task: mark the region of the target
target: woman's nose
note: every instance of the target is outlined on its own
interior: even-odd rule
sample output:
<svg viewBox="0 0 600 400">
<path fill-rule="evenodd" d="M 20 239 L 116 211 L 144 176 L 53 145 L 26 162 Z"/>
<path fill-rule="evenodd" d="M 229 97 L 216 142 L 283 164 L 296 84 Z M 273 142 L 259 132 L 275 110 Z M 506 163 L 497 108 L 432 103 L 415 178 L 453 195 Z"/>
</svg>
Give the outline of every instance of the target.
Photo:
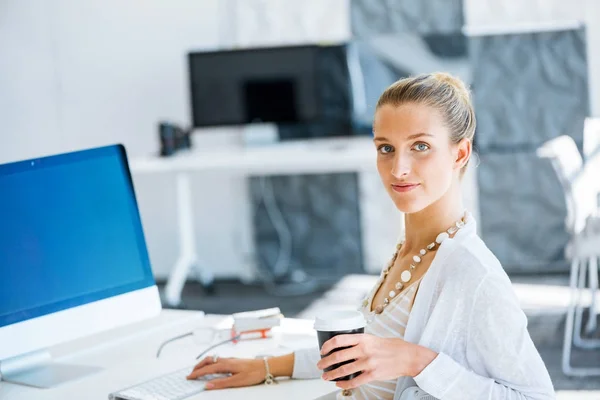
<svg viewBox="0 0 600 400">
<path fill-rule="evenodd" d="M 410 163 L 408 159 L 404 157 L 397 157 L 394 161 L 391 173 L 392 173 L 392 175 L 398 178 L 409 175 L 410 169 Z"/>
</svg>

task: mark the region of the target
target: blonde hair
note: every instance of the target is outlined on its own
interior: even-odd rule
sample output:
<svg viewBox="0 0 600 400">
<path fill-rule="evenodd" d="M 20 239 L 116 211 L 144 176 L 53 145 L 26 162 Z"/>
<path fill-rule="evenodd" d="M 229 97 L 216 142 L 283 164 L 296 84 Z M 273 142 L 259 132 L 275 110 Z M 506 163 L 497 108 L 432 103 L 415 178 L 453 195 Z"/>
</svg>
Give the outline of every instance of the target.
<svg viewBox="0 0 600 400">
<path fill-rule="evenodd" d="M 441 112 L 447 127 L 449 129 L 451 142 L 456 144 L 465 138 L 473 141 L 476 125 L 476 120 L 470 92 L 463 81 L 447 73 L 438 72 L 436 73 L 419 75 L 398 80 L 384 91 L 377 103 L 376 110 L 385 105 L 399 106 L 403 104 L 412 103 L 422 104 L 430 106 Z M 468 164 L 463 167 L 463 173 Z"/>
</svg>

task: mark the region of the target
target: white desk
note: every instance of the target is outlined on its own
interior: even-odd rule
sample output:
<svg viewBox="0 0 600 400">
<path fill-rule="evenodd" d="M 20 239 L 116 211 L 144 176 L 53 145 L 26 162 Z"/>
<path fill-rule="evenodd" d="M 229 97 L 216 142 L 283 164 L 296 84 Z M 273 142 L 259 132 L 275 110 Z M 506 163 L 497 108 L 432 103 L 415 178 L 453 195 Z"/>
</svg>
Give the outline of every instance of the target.
<svg viewBox="0 0 600 400">
<path fill-rule="evenodd" d="M 183 151 L 171 157 L 152 157 L 133 159 L 129 162 L 133 174 L 177 173 L 177 203 L 180 249 L 178 259 L 171 271 L 165 289 L 165 302 L 171 306 L 179 306 L 181 302 L 181 293 L 187 277 L 193 267 L 201 264 L 195 247 L 195 232 L 193 226 L 194 217 L 190 178 L 192 173 L 203 173 L 225 171 L 246 176 L 257 175 L 311 174 L 345 172 L 376 172 L 376 162 L 377 154 L 371 137 L 352 137 L 323 140 L 314 140 L 299 142 L 278 143 L 245 148 L 227 147 L 219 150 L 193 149 L 189 151 Z M 208 269 L 199 269 L 201 282 L 205 286 L 212 284 L 213 276 Z"/>
<path fill-rule="evenodd" d="M 59 400 L 70 399 L 107 400 L 110 393 L 195 363 L 195 357 L 206 347 L 195 343 L 191 338 L 181 339 L 165 347 L 160 359 L 156 359 L 156 350 L 163 341 L 174 336 L 188 332 L 202 326 L 224 327 L 231 326 L 231 319 L 224 316 L 210 315 L 202 318 L 198 312 L 188 311 L 165 310 L 157 318 L 110 331 L 53 348 L 52 353 L 56 360 L 76 364 L 100 366 L 105 369 L 96 374 L 52 389 L 40 389 L 0 382 L 0 400 Z M 223 346 L 214 350 L 214 354 L 226 357 L 250 357 L 288 352 L 287 346 L 283 348 L 284 343 L 292 348 L 306 347 L 317 344 L 316 337 L 311 337 L 311 322 L 304 320 L 285 320 L 272 339 L 248 341 Z M 269 386 L 261 385 L 253 387 L 215 391 L 206 391 L 190 398 L 199 400 L 220 399 L 313 399 L 336 390 L 335 384 L 319 380 L 283 380 L 277 385 Z"/>
<path fill-rule="evenodd" d="M 160 157 L 156 156 L 132 159 L 129 164 L 134 173 L 160 173 L 175 172 L 179 173 L 194 172 L 211 172 L 224 171 L 248 175 L 274 175 L 349 172 L 358 172 L 363 171 L 376 172 L 376 159 L 377 153 L 371 137 L 362 137 L 356 137 L 314 140 L 268 144 L 253 147 L 239 148 L 233 146 L 220 149 L 194 149 L 187 151 L 182 151 L 170 157 Z"/>
</svg>

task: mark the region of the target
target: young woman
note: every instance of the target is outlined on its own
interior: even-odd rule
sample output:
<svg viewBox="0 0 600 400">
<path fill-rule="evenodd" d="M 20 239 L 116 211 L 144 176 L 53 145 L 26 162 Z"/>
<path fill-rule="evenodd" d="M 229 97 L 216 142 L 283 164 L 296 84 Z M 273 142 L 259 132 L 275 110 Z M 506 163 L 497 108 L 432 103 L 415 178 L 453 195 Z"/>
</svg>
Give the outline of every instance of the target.
<svg viewBox="0 0 600 400">
<path fill-rule="evenodd" d="M 367 320 L 365 334 L 337 336 L 324 344 L 321 353 L 326 355 L 334 348 L 349 347 L 321 359 L 318 349 L 309 349 L 266 360 L 219 359 L 210 357 L 198 363 L 189 379 L 212 373 L 230 372 L 232 376 L 211 382 L 210 389 L 259 384 L 265 381 L 267 362 L 271 375 L 332 380 L 359 371 L 363 372 L 353 380 L 336 382 L 351 399 L 398 399 L 407 387 L 417 386 L 438 399 L 554 399 L 555 395 L 547 370 L 527 331 L 527 320 L 515 296 L 509 279 L 496 258 L 477 235 L 475 222 L 471 214 L 464 209 L 460 186 L 462 177 L 471 156 L 476 122 L 470 94 L 463 82 L 445 73 L 434 73 L 398 80 L 381 95 L 376 108 L 373 128 L 378 170 L 385 188 L 398 209 L 405 214 L 405 235 L 372 291 L 360 307 Z M 324 368 L 345 361 L 353 361 L 334 370 L 323 373 Z"/>
</svg>

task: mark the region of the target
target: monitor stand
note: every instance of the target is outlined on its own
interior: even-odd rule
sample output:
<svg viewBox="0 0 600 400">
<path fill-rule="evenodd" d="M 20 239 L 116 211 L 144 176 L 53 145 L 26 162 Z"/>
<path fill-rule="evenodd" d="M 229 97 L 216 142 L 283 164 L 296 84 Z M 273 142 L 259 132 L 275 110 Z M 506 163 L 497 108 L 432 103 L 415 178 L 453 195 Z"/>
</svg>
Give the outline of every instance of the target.
<svg viewBox="0 0 600 400">
<path fill-rule="evenodd" d="M 50 354 L 47 350 L 43 350 L 11 358 L 0 362 L 0 372 L 2 381 L 40 388 L 50 388 L 79 379 L 83 377 L 100 371 L 102 368 L 96 367 L 57 363 L 53 362 Z"/>
</svg>

